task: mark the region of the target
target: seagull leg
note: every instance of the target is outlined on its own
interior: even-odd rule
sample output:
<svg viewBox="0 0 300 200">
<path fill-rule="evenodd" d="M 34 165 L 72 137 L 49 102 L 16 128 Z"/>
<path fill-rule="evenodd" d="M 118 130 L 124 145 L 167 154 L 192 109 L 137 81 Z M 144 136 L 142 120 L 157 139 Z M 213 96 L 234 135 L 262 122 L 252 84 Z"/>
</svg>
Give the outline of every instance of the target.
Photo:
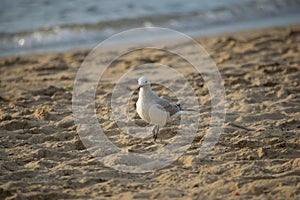
<svg viewBox="0 0 300 200">
<path fill-rule="evenodd" d="M 155 136 L 154 141 L 156 141 L 158 134 L 159 130 L 159 126 L 157 126 L 157 130 Z"/>
<path fill-rule="evenodd" d="M 154 141 L 156 141 L 158 132 L 159 132 L 159 127 L 160 126 L 156 125 L 153 130 L 152 133 L 153 133 L 153 137 Z"/>
<path fill-rule="evenodd" d="M 152 132 L 153 134 L 153 138 L 155 142 L 157 136 L 156 135 L 156 130 L 158 126 L 156 124 Z"/>
</svg>

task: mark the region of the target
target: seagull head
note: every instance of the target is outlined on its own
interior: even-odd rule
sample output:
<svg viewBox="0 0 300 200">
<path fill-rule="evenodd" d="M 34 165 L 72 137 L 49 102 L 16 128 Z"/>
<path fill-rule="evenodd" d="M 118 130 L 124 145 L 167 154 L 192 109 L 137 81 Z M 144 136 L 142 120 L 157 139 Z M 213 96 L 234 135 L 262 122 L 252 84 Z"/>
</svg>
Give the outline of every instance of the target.
<svg viewBox="0 0 300 200">
<path fill-rule="evenodd" d="M 146 86 L 150 86 L 150 81 L 144 76 L 143 76 L 139 78 L 138 81 L 139 88 Z"/>
</svg>

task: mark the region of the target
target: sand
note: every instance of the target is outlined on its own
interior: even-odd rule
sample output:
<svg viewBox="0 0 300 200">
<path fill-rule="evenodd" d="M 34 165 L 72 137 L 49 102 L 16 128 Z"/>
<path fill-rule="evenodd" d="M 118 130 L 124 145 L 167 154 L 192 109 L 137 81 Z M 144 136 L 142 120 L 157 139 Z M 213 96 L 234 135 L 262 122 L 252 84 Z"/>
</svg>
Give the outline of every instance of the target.
<svg viewBox="0 0 300 200">
<path fill-rule="evenodd" d="M 208 127 L 211 105 L 209 93 L 201 77 L 187 70 L 186 76 L 199 98 L 201 115 L 201 120 L 197 134 L 191 146 L 184 155 L 167 167 L 146 173 L 128 173 L 117 171 L 104 165 L 88 152 L 78 137 L 72 114 L 72 93 L 74 80 L 81 63 L 88 54 L 89 50 L 41 55 L 32 55 L 20 57 L 2 58 L 0 62 L 0 136 L 1 140 L 0 151 L 0 199 L 253 199 L 300 199 L 300 193 L 300 26 L 291 26 L 196 39 L 210 54 L 219 68 L 226 90 L 227 99 L 226 108 L 227 114 L 223 132 L 211 152 L 204 159 L 197 159 L 198 152 Z M 179 66 L 184 73 L 187 68 L 186 62 L 174 56 L 144 50 L 133 56 L 126 56 L 112 66 L 106 73 L 107 80 L 98 86 L 96 100 L 97 116 L 108 137 L 121 147 L 125 148 L 129 151 L 139 151 L 156 150 L 161 147 L 161 142 L 155 143 L 150 139 L 138 139 L 127 136 L 118 129 L 111 116 L 111 109 L 108 104 L 114 83 L 111 78 L 117 73 L 123 73 L 137 65 L 149 62 L 157 62 L 171 66 Z M 158 135 L 160 141 L 169 142 L 174 134 L 173 127 L 167 127 Z M 154 84 L 153 89 L 164 98 L 172 95 L 168 89 Z M 131 100 L 131 117 L 143 125 L 134 110 L 134 103 L 138 96 L 136 91 Z M 176 102 L 175 96 L 172 100 Z"/>
</svg>

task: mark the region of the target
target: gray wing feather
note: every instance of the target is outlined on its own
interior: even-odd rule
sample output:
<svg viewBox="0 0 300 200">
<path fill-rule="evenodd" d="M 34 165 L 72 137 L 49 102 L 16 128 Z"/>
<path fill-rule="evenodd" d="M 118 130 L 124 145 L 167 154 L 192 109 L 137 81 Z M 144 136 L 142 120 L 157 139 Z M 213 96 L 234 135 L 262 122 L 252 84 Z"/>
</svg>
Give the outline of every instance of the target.
<svg viewBox="0 0 300 200">
<path fill-rule="evenodd" d="M 155 104 L 156 103 L 161 106 L 162 106 L 165 111 L 169 112 L 170 116 L 171 116 L 180 111 L 180 107 L 164 99 L 160 98 L 159 98 L 155 100 Z"/>
</svg>

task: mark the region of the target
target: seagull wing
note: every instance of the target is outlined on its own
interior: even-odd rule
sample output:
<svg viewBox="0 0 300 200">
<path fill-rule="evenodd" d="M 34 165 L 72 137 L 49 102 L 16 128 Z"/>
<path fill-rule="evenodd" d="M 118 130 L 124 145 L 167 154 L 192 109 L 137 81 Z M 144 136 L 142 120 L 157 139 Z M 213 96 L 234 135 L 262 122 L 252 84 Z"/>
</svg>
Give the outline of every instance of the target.
<svg viewBox="0 0 300 200">
<path fill-rule="evenodd" d="M 161 105 L 157 107 L 160 108 L 164 110 L 169 113 L 169 116 L 172 116 L 181 110 L 180 107 L 170 102 L 165 99 L 159 98 L 158 97 L 155 101 L 156 104 Z"/>
</svg>

